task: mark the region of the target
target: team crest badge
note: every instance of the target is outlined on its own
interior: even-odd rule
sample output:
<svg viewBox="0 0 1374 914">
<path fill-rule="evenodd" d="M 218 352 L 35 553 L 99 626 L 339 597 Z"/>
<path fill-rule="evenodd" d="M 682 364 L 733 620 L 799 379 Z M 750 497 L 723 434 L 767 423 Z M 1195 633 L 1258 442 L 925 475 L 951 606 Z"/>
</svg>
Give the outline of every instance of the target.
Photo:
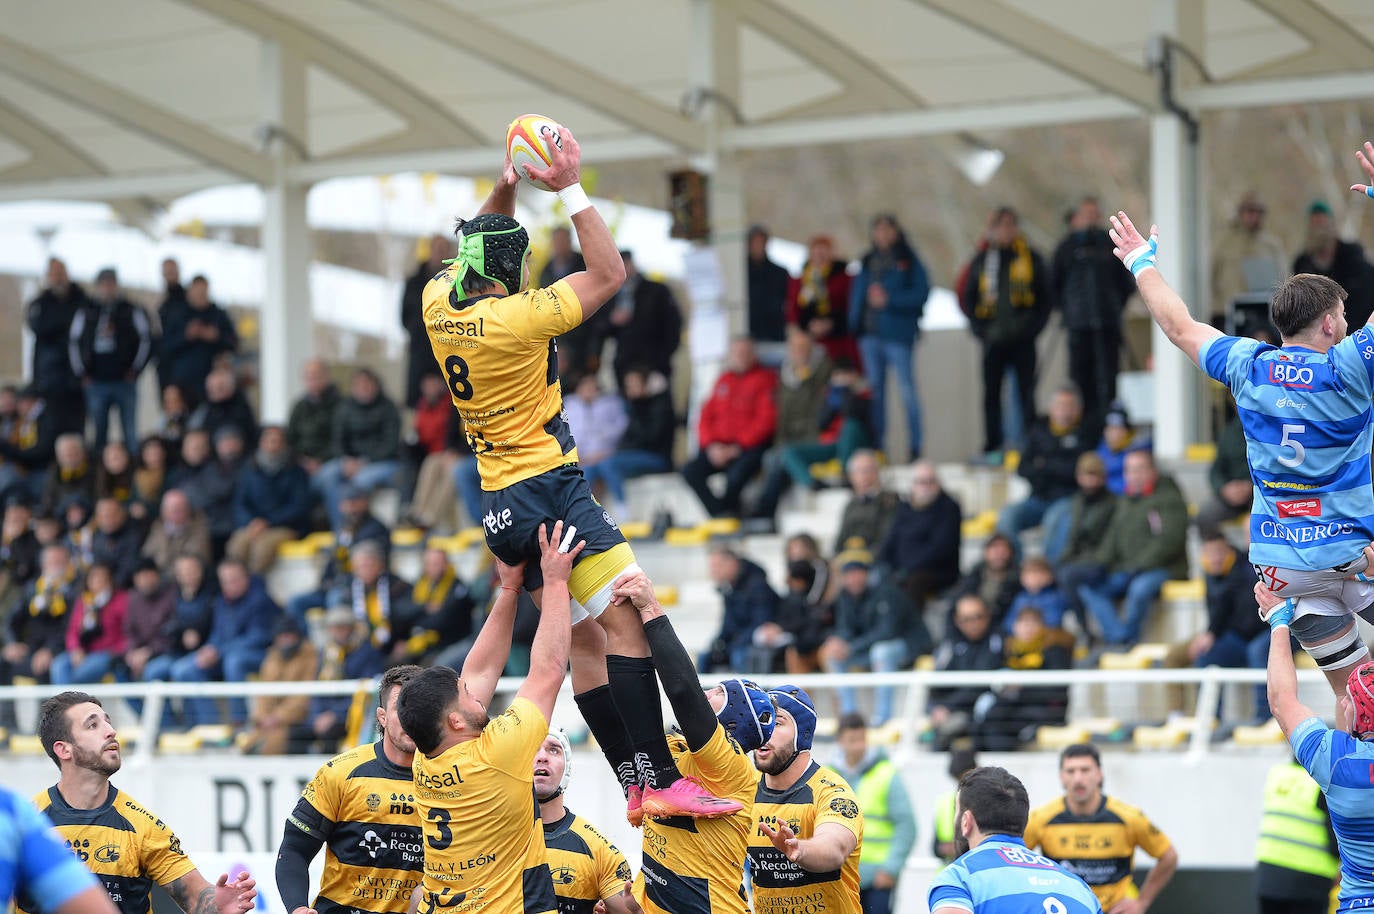
<svg viewBox="0 0 1374 914">
<path fill-rule="evenodd" d="M 381 799 L 379 795 L 374 793 L 372 793 L 367 796 L 365 801 L 368 809 L 371 811 L 375 811 L 381 806 Z"/>
<path fill-rule="evenodd" d="M 853 800 L 842 797 L 832 799 L 830 806 L 831 810 L 839 814 L 845 818 L 852 819 L 857 817 L 859 813 L 859 809 L 857 805 Z"/>
</svg>

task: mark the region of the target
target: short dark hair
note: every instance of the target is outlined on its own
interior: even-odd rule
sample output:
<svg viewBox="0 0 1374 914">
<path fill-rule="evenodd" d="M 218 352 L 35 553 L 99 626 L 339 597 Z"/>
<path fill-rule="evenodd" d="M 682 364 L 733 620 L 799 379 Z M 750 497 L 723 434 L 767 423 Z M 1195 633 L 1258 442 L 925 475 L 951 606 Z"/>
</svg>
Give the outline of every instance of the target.
<svg viewBox="0 0 1374 914">
<path fill-rule="evenodd" d="M 452 667 L 436 666 L 422 671 L 403 685 L 398 701 L 398 715 L 402 727 L 415 743 L 418 750 L 430 756 L 442 742 L 446 712 L 457 698 L 458 673 Z"/>
<path fill-rule="evenodd" d="M 1024 834 L 1029 814 L 1029 800 L 1027 791 L 1021 781 L 1001 767 L 979 767 L 967 772 L 960 778 L 957 797 L 957 811 L 970 811 L 979 831 L 986 835 L 1001 834 L 1019 837 Z"/>
<path fill-rule="evenodd" d="M 867 723 L 864 717 L 859 712 L 849 712 L 842 715 L 838 722 L 838 732 L 841 733 L 851 730 L 867 730 Z"/>
<path fill-rule="evenodd" d="M 1092 743 L 1077 743 L 1069 746 L 1062 750 L 1059 759 L 1059 763 L 1061 767 L 1066 760 L 1073 758 L 1091 758 L 1097 766 L 1101 766 L 1100 752 Z"/>
<path fill-rule="evenodd" d="M 87 693 L 76 691 L 64 691 L 48 698 L 41 704 L 38 730 L 42 747 L 51 760 L 60 767 L 60 761 L 54 752 L 54 744 L 59 741 L 70 742 L 72 737 L 71 724 L 66 713 L 70 708 L 83 703 L 92 703 L 103 708 L 101 701 L 96 697 Z"/>
<path fill-rule="evenodd" d="M 389 668 L 382 676 L 379 684 L 378 697 L 378 706 L 385 709 L 393 689 L 402 687 L 409 682 L 422 671 L 422 667 L 412 664 L 408 664 Z"/>
<path fill-rule="evenodd" d="M 196 274 L 190 281 L 188 285 L 204 284 L 208 286 L 208 278 L 203 274 Z"/>
<path fill-rule="evenodd" d="M 1341 285 L 1328 277 L 1302 272 L 1284 280 L 1274 291 L 1271 298 L 1271 319 L 1282 337 L 1287 338 L 1300 334 L 1327 312 L 1343 303 L 1348 295 Z"/>
</svg>

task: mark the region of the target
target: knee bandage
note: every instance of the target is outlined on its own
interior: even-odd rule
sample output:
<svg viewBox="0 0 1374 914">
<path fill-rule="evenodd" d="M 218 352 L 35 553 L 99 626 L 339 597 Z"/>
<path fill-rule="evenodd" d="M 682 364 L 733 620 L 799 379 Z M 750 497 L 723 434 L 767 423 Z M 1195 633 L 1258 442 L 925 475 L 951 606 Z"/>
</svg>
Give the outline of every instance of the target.
<svg viewBox="0 0 1374 914">
<path fill-rule="evenodd" d="M 1330 641 L 1320 644 L 1310 646 L 1299 640 L 1303 647 L 1322 671 L 1340 669 L 1368 661 L 1370 657 L 1368 649 L 1361 638 L 1358 629 L 1352 625 L 1345 633 Z"/>
</svg>

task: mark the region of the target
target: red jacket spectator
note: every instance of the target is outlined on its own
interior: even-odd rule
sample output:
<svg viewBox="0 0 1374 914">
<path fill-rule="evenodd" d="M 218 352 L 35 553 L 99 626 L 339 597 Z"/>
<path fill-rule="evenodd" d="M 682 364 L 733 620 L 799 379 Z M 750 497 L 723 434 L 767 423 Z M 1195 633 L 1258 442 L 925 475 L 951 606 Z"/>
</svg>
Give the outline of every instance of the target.
<svg viewBox="0 0 1374 914">
<path fill-rule="evenodd" d="M 127 640 L 125 632 L 125 623 L 127 612 L 127 593 L 121 590 L 113 590 L 103 605 L 96 602 L 92 605 L 94 595 L 84 592 L 79 599 L 69 621 L 65 646 L 68 651 L 83 651 L 87 653 L 105 652 L 117 657 L 126 652 Z M 94 616 L 94 628 L 88 628 L 87 614 Z"/>
<path fill-rule="evenodd" d="M 698 431 L 699 447 L 703 448 L 714 443 L 734 444 L 745 449 L 767 446 L 773 438 L 776 429 L 777 413 L 774 393 L 777 385 L 777 376 L 773 371 L 754 362 L 739 371 L 728 368 L 718 378 L 710 397 L 703 405 L 700 415 Z"/>
<path fill-rule="evenodd" d="M 438 453 L 446 448 L 450 421 L 456 418 L 456 413 L 448 392 L 439 376 L 426 374 L 421 379 L 421 396 L 415 403 L 414 425 L 417 447 L 426 455 Z"/>
</svg>

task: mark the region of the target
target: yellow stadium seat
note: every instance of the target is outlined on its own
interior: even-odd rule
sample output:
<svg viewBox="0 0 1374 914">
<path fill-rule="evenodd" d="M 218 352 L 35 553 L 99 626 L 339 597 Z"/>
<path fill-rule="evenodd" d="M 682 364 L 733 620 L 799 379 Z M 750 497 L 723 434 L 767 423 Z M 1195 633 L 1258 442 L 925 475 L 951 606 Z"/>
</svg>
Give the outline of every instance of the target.
<svg viewBox="0 0 1374 914">
<path fill-rule="evenodd" d="M 1161 590 L 1161 599 L 1166 602 L 1183 601 L 1200 601 L 1205 599 L 1205 584 L 1202 579 L 1166 580 Z"/>
<path fill-rule="evenodd" d="M 1119 719 L 1112 717 L 1098 717 L 1096 718 L 1087 718 L 1076 720 L 1072 723 L 1087 730 L 1094 736 L 1103 736 L 1115 733 L 1123 727 Z"/>
<path fill-rule="evenodd" d="M 233 728 L 224 724 L 206 724 L 193 727 L 188 732 L 199 737 L 202 744 L 215 745 L 227 745 L 232 742 L 234 734 Z"/>
<path fill-rule="evenodd" d="M 918 671 L 934 671 L 935 667 L 935 659 L 933 655 L 928 654 L 917 657 L 913 668 Z"/>
<path fill-rule="evenodd" d="M 409 548 L 419 546 L 424 540 L 424 531 L 417 528 L 409 527 L 393 530 L 391 538 L 392 545 L 399 548 Z"/>
<path fill-rule="evenodd" d="M 462 551 L 476 545 L 484 544 L 485 540 L 484 532 L 482 527 L 479 526 L 475 527 L 468 527 L 458 532 L 455 537 L 456 541 L 456 551 Z"/>
<path fill-rule="evenodd" d="M 648 522 L 627 522 L 619 524 L 621 532 L 628 540 L 645 539 L 652 533 L 652 525 Z"/>
<path fill-rule="evenodd" d="M 997 511 L 988 510 L 963 521 L 961 528 L 962 537 L 970 539 L 980 539 L 991 535 L 996 527 Z"/>
<path fill-rule="evenodd" d="M 843 471 L 838 458 L 823 462 L 810 465 L 810 475 L 815 479 L 820 480 L 824 480 L 842 476 Z"/>
<path fill-rule="evenodd" d="M 332 532 L 326 531 L 322 531 L 309 534 L 304 541 L 311 543 L 314 549 L 318 551 L 332 548 L 335 544 L 335 538 Z"/>
<path fill-rule="evenodd" d="M 459 544 L 459 539 L 457 535 L 452 535 L 448 536 L 436 536 L 430 537 L 427 543 L 428 547 L 442 550 L 448 553 L 460 551 L 462 547 Z"/>
<path fill-rule="evenodd" d="M 707 537 L 733 535 L 739 531 L 741 525 L 738 518 L 724 517 L 707 520 L 698 525 L 697 529 L 705 531 Z"/>
<path fill-rule="evenodd" d="M 0 743 L 8 740 L 9 736 L 9 732 L 5 727 L 0 727 Z"/>
<path fill-rule="evenodd" d="M 676 606 L 679 602 L 680 598 L 677 586 L 673 585 L 664 585 L 660 586 L 655 586 L 655 592 L 660 606 L 667 607 Z"/>
<path fill-rule="evenodd" d="M 1263 746 L 1281 744 L 1286 742 L 1281 729 L 1275 720 L 1271 718 L 1263 724 L 1255 726 L 1237 726 L 1232 733 L 1232 741 L 1238 745 L 1249 746 Z"/>
<path fill-rule="evenodd" d="M 37 735 L 15 734 L 10 737 L 9 744 L 9 752 L 15 755 L 45 755 L 40 739 Z"/>
<path fill-rule="evenodd" d="M 669 528 L 666 532 L 664 538 L 664 544 L 674 546 L 693 546 L 704 545 L 710 537 L 709 533 L 705 530 L 704 525 L 694 528 Z"/>
<path fill-rule="evenodd" d="M 1216 458 L 1216 445 L 1212 443 L 1195 443 L 1187 446 L 1185 450 L 1185 461 L 1196 463 L 1213 463 Z"/>
<path fill-rule="evenodd" d="M 1195 721 L 1191 718 L 1177 718 L 1159 726 L 1145 726 L 1137 727 L 1133 735 L 1133 742 L 1137 749 L 1170 749 L 1183 745 L 1190 737 Z"/>
<path fill-rule="evenodd" d="M 18 686 L 32 686 L 37 684 L 37 680 L 32 677 L 20 675 L 15 675 L 12 680 L 12 684 Z"/>
<path fill-rule="evenodd" d="M 1151 666 L 1163 662 L 1171 646 L 1167 643 L 1155 642 L 1144 642 L 1136 644 L 1131 650 L 1131 654 L 1148 661 Z"/>
<path fill-rule="evenodd" d="M 164 733 L 159 737 L 158 746 L 159 751 L 163 753 L 172 753 L 189 754 L 198 752 L 202 747 L 204 743 L 203 739 L 192 730 L 182 733 Z"/>
<path fill-rule="evenodd" d="M 1004 455 L 1003 467 L 1008 472 L 1014 473 L 1019 469 L 1020 452 L 1016 450 L 1007 450 Z"/>
<path fill-rule="evenodd" d="M 1092 734 L 1088 729 L 1075 723 L 1062 726 L 1041 726 L 1037 728 L 1035 740 L 1037 747 L 1044 750 L 1058 751 L 1075 744 L 1089 742 Z"/>
<path fill-rule="evenodd" d="M 1147 658 L 1131 651 L 1124 652 L 1107 652 L 1102 654 L 1099 659 L 1099 668 L 1103 670 L 1139 670 L 1149 668 L 1153 663 Z"/>
<path fill-rule="evenodd" d="M 278 547 L 277 552 L 278 559 L 312 559 L 318 551 L 317 546 L 306 539 L 282 542 Z"/>
</svg>

